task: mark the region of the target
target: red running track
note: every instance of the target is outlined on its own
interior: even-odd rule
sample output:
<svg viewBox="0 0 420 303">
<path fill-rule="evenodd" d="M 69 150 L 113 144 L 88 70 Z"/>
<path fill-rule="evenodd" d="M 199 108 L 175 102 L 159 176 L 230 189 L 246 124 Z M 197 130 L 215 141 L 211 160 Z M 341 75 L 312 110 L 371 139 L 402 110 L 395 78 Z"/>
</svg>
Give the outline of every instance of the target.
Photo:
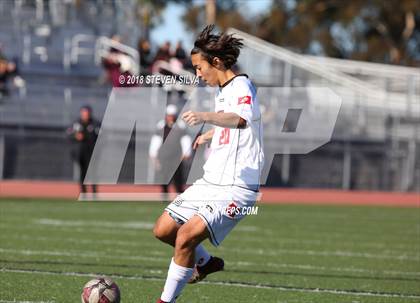
<svg viewBox="0 0 420 303">
<path fill-rule="evenodd" d="M 349 205 L 368 205 L 389 206 L 412 207 L 420 207 L 420 193 L 385 192 L 371 191 L 353 191 L 318 189 L 295 189 L 273 188 L 261 188 L 261 203 L 280 204 L 308 204 Z M 54 181 L 22 181 L 12 180 L 12 181 L 0 181 L 0 198 L 10 197 L 17 198 L 55 198 L 78 199 L 79 195 L 79 188 L 77 183 Z M 148 185 L 103 185 L 98 187 L 100 200 L 160 200 L 160 187 Z"/>
</svg>

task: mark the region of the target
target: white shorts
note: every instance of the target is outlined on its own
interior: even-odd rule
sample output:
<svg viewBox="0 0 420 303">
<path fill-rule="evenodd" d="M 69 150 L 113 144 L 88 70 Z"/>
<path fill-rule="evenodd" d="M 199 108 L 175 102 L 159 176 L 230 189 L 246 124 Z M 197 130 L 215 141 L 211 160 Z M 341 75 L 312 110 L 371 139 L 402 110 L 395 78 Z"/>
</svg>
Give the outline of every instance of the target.
<svg viewBox="0 0 420 303">
<path fill-rule="evenodd" d="M 199 215 L 205 223 L 209 231 L 211 237 L 210 241 L 214 246 L 218 246 L 233 228 L 245 215 L 239 210 L 243 207 L 249 207 L 254 205 L 258 196 L 258 192 L 235 186 L 223 186 L 210 184 L 202 179 L 199 179 L 190 187 L 167 206 L 165 210 L 169 213 L 174 220 L 181 224 L 186 222 L 195 215 Z"/>
</svg>

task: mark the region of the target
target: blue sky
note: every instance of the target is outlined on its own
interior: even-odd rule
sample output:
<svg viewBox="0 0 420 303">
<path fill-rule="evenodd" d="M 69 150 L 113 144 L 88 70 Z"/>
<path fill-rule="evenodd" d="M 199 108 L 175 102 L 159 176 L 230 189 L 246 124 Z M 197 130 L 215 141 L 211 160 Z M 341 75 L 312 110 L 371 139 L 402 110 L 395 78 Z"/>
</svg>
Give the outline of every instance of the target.
<svg viewBox="0 0 420 303">
<path fill-rule="evenodd" d="M 151 38 L 154 43 L 161 44 L 166 41 L 170 41 L 174 45 L 178 40 L 182 40 L 186 48 L 190 48 L 192 46 L 193 40 L 192 34 L 187 31 L 184 27 L 184 23 L 182 22 L 181 18 L 185 10 L 184 6 L 172 3 L 168 5 L 163 14 L 163 23 L 155 28 L 151 33 Z M 242 0 L 238 1 L 242 11 L 252 12 L 253 15 L 261 13 L 268 9 L 271 3 L 271 0 Z M 205 1 L 195 1 L 202 3 Z"/>
</svg>

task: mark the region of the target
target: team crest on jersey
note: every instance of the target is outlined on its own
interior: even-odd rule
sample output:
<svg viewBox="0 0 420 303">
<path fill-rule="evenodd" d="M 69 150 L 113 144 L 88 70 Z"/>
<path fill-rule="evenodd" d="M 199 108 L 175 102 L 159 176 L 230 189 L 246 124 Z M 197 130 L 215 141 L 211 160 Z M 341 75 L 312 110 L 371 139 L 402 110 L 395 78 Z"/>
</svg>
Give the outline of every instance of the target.
<svg viewBox="0 0 420 303">
<path fill-rule="evenodd" d="M 238 215 L 239 208 L 233 200 L 226 208 L 226 213 L 230 218 L 234 218 L 237 213 Z"/>
<path fill-rule="evenodd" d="M 243 104 L 251 104 L 251 96 L 242 96 L 244 97 L 239 97 L 238 100 L 238 105 Z"/>
</svg>

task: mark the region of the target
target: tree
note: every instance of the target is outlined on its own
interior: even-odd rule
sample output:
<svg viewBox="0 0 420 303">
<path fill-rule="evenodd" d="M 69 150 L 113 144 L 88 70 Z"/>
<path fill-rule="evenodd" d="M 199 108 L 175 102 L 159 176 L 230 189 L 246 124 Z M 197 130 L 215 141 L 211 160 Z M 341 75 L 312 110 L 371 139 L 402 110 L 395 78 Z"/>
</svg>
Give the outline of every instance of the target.
<svg viewBox="0 0 420 303">
<path fill-rule="evenodd" d="M 240 1 L 230 0 L 217 3 L 216 24 L 222 29 L 233 27 L 257 36 L 272 43 L 293 49 L 298 52 L 342 58 L 416 66 L 420 66 L 420 0 L 354 0 L 350 1 L 336 0 L 272 0 L 271 6 L 268 12 L 262 15 L 245 18 L 240 9 Z M 184 16 L 184 20 L 188 28 L 194 31 L 204 26 L 204 5 L 196 5 L 190 7 Z"/>
<path fill-rule="evenodd" d="M 137 0 L 137 16 L 141 26 L 142 31 L 141 34 L 142 38 L 149 40 L 150 38 L 150 30 L 162 21 L 161 17 L 164 10 L 169 3 L 172 2 L 186 5 L 191 3 L 192 0 L 169 0 L 171 1 L 163 0 Z"/>
<path fill-rule="evenodd" d="M 216 18 L 215 23 L 220 29 L 224 30 L 230 27 L 237 28 L 249 32 L 251 31 L 251 23 L 240 13 L 239 9 L 239 5 L 240 1 L 230 0 L 223 1 L 216 1 Z M 199 4 L 189 7 L 183 17 L 183 20 L 187 28 L 196 34 L 206 25 L 206 3 L 200 2 Z"/>
</svg>

